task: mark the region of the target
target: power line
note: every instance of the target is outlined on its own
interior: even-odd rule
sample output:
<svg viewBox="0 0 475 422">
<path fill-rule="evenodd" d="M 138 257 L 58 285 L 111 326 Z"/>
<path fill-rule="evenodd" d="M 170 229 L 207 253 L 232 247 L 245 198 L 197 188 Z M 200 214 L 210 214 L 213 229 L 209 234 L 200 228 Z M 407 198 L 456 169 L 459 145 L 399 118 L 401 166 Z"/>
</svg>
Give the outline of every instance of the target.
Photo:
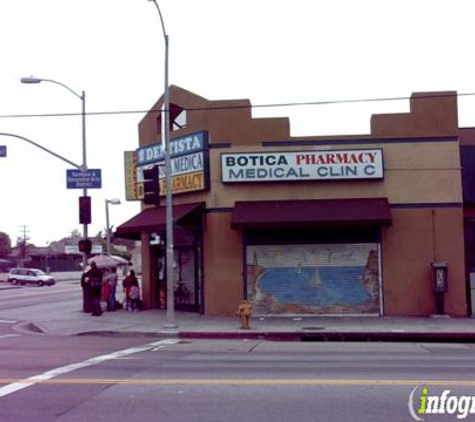
<svg viewBox="0 0 475 422">
<path fill-rule="evenodd" d="M 350 99 L 300 102 L 279 103 L 259 104 L 218 106 L 206 107 L 200 107 L 186 108 L 186 112 L 201 111 L 217 111 L 222 110 L 245 109 L 279 108 L 292 107 L 317 106 L 364 103 L 379 102 L 407 101 L 412 98 L 409 96 L 401 96 L 399 97 L 384 97 L 372 98 Z M 131 110 L 105 111 L 87 112 L 86 115 L 91 116 L 102 116 L 134 114 L 162 113 L 163 109 L 149 109 L 145 110 Z M 71 117 L 83 115 L 82 113 L 52 113 L 30 114 L 20 114 L 0 115 L 0 118 L 33 118 L 56 117 Z M 454 93 L 435 93 L 418 97 L 419 100 L 448 97 L 453 97 Z M 455 95 L 457 98 L 464 97 L 475 96 L 475 92 L 459 93 Z"/>
</svg>

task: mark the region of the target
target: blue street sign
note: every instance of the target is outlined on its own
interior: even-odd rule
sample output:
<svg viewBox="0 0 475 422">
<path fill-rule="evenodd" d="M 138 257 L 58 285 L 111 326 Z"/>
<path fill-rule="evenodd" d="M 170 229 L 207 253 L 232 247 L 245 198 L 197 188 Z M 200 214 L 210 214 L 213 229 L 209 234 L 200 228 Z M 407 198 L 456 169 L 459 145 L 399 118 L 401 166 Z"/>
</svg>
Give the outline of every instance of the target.
<svg viewBox="0 0 475 422">
<path fill-rule="evenodd" d="M 101 169 L 89 169 L 85 171 L 74 169 L 67 169 L 67 189 L 86 189 L 101 188 L 102 186 Z"/>
<path fill-rule="evenodd" d="M 7 153 L 7 149 L 5 145 L 0 145 L 0 157 L 6 157 Z"/>
</svg>

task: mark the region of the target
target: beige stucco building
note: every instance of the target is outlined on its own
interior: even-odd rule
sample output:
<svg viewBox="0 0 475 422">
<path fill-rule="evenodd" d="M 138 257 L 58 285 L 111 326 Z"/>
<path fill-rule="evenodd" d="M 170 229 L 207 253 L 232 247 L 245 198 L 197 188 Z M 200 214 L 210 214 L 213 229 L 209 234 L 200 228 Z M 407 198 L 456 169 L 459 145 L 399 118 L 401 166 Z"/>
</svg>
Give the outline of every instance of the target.
<svg viewBox="0 0 475 422">
<path fill-rule="evenodd" d="M 318 314 L 423 316 L 443 312 L 452 316 L 467 316 L 467 283 L 464 253 L 464 209 L 456 92 L 414 93 L 410 100 L 410 113 L 374 115 L 371 120 L 371 133 L 363 135 L 291 137 L 288 118 L 252 118 L 249 100 L 211 101 L 172 85 L 170 92 L 175 257 L 174 261 L 175 309 L 232 316 L 242 298 L 251 300 L 256 314 L 271 315 Z M 144 305 L 149 308 L 165 306 L 165 200 L 159 207 L 144 207 L 138 215 L 118 227 L 116 235 L 142 240 L 142 272 Z M 164 161 L 160 148 L 160 99 L 139 124 L 140 146 L 126 157 L 127 198 L 137 200 L 141 194 L 141 170 Z M 435 275 L 442 291 L 448 275 L 447 291 L 436 294 L 434 288 Z"/>
</svg>

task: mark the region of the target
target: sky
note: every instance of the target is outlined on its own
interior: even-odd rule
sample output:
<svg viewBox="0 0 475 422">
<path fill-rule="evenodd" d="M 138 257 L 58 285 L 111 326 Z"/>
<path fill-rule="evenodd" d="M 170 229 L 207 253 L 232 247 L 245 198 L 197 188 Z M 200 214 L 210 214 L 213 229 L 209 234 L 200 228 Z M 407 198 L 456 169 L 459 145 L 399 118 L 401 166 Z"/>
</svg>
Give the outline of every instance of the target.
<svg viewBox="0 0 475 422">
<path fill-rule="evenodd" d="M 211 100 L 250 99 L 253 106 L 385 98 L 408 98 L 413 92 L 456 90 L 459 95 L 459 127 L 475 127 L 475 95 L 465 95 L 475 93 L 475 60 L 473 41 L 474 0 L 401 0 L 397 2 L 376 0 L 224 0 L 158 0 L 170 40 L 169 82 Z M 102 171 L 102 188 L 88 190 L 92 200 L 92 221 L 88 233 L 93 235 L 106 228 L 106 199 L 119 198 L 122 204 L 109 206 L 110 223 L 114 228 L 141 211 L 139 202 L 125 202 L 123 153 L 138 148 L 138 123 L 164 91 L 164 39 L 157 10 L 150 0 L 1 0 L 0 5 L 0 37 L 2 41 L 0 73 L 0 131 L 25 137 L 75 163 L 82 164 L 81 99 L 55 83 L 21 84 L 20 77 L 32 76 L 60 82 L 79 94 L 85 91 L 87 166 Z M 78 199 L 83 190 L 66 188 L 66 170 L 75 167 L 20 139 L 1 135 L 0 144 L 7 146 L 7 157 L 0 157 L 0 230 L 10 235 L 13 243 L 26 232 L 30 242 L 40 247 L 68 236 L 75 230 L 82 231 L 78 215 Z M 409 100 L 264 107 L 253 108 L 253 117 L 275 116 L 290 117 L 292 136 L 368 134 L 371 114 L 409 111 Z"/>
</svg>

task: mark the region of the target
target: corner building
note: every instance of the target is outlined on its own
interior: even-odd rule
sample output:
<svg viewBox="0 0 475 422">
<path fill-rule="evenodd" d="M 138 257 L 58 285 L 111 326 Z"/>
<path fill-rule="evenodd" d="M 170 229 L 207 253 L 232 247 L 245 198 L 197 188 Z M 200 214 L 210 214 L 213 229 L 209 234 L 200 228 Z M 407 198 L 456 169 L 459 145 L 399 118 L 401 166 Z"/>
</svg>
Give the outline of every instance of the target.
<svg viewBox="0 0 475 422">
<path fill-rule="evenodd" d="M 288 118 L 252 118 L 249 100 L 211 101 L 173 85 L 170 90 L 170 116 L 172 159 L 174 234 L 175 309 L 215 315 L 234 315 L 241 299 L 251 300 L 256 315 L 338 315 L 427 316 L 437 312 L 433 272 L 434 264 L 443 263 L 448 277 L 447 291 L 443 293 L 444 313 L 453 316 L 467 316 L 468 306 L 464 254 L 464 226 L 461 165 L 456 92 L 420 93 L 411 95 L 409 113 L 372 115 L 371 133 L 366 135 L 291 137 Z M 165 197 L 159 207 L 144 206 L 139 214 L 117 228 L 116 236 L 141 240 L 143 295 L 145 308 L 166 308 L 165 233 Z M 163 161 L 160 146 L 160 99 L 139 124 L 139 149 L 126 154 L 127 199 L 141 200 L 141 170 Z"/>
</svg>

